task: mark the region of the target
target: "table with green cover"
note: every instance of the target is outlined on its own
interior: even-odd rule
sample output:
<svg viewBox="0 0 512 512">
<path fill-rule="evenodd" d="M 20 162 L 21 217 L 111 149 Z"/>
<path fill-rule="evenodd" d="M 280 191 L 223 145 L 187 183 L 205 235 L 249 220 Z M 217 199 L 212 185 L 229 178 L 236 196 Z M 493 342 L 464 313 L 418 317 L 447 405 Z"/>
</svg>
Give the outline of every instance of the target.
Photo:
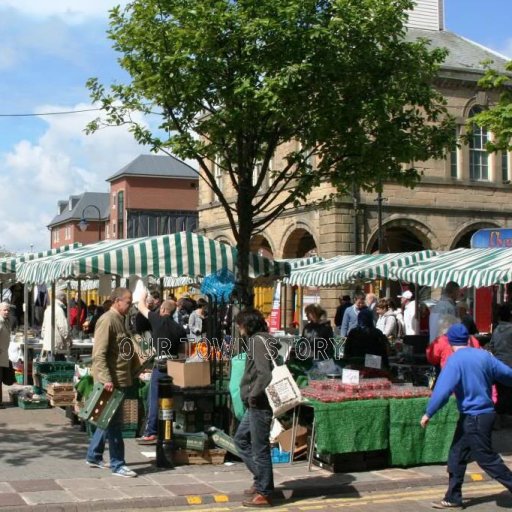
<svg viewBox="0 0 512 512">
<path fill-rule="evenodd" d="M 405 466 L 435 463 L 441 463 L 446 461 L 458 418 L 456 403 L 453 397 L 449 402 L 431 421 L 426 429 L 421 429 L 420 420 L 425 410 L 428 398 L 409 398 L 405 399 L 381 399 L 326 403 L 311 400 L 307 403 L 314 409 L 317 451 L 321 453 L 349 453 L 389 449 L 391 466 Z"/>
</svg>

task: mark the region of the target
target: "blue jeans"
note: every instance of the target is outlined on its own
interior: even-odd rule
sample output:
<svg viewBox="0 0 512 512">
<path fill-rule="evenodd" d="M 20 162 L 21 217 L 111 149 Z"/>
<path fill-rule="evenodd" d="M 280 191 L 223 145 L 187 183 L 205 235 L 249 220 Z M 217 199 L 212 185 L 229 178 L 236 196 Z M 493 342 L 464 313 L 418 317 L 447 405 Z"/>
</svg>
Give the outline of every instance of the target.
<svg viewBox="0 0 512 512">
<path fill-rule="evenodd" d="M 158 390 L 158 384 L 161 380 L 169 378 L 166 370 L 161 370 L 157 367 L 154 367 L 152 371 L 150 382 L 150 387 L 148 395 L 148 407 L 147 420 L 144 435 L 156 435 L 158 426 L 158 405 L 159 401 Z"/>
<path fill-rule="evenodd" d="M 257 492 L 264 496 L 269 496 L 274 489 L 273 474 L 269 438 L 272 419 L 272 411 L 264 409 L 248 408 L 245 413 L 235 435 L 234 440 L 241 458 L 254 477 L 254 486 Z"/>
<path fill-rule="evenodd" d="M 475 416 L 461 415 L 459 419 L 450 450 L 448 461 L 449 485 L 444 500 L 457 504 L 462 504 L 462 486 L 467 464 L 470 460 L 474 460 L 487 474 L 496 480 L 512 492 L 512 474 L 499 455 L 493 451 L 491 436 L 496 414 L 494 412 Z"/>
<path fill-rule="evenodd" d="M 124 443 L 122 435 L 122 404 L 121 404 L 106 429 L 97 428 L 92 437 L 87 452 L 87 460 L 91 462 L 99 462 L 103 460 L 103 455 L 105 448 L 105 442 L 108 441 L 110 461 L 110 466 L 113 474 L 121 467 L 125 465 L 124 450 Z"/>
</svg>

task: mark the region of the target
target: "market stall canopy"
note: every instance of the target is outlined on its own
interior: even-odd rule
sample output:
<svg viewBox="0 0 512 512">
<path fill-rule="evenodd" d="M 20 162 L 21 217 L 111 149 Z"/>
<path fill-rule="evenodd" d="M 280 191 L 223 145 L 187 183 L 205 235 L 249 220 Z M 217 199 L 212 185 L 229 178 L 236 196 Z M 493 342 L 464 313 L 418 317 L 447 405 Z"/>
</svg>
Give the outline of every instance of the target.
<svg viewBox="0 0 512 512">
<path fill-rule="evenodd" d="M 124 277 L 135 275 L 142 277 L 151 275 L 155 277 L 192 277 L 205 276 L 225 268 L 236 273 L 237 249 L 230 246 L 190 232 L 181 232 L 176 234 L 101 242 L 85 246 L 82 250 L 71 251 L 42 259 L 19 263 L 16 268 L 18 279 L 23 282 L 34 283 L 49 283 L 61 278 L 94 277 L 103 274 L 112 274 Z M 255 277 L 266 274 L 284 276 L 289 274 L 290 264 L 275 262 L 255 254 L 250 254 L 250 276 Z"/>
<path fill-rule="evenodd" d="M 398 279 L 423 286 L 440 287 L 444 286 L 451 281 L 455 281 L 462 287 L 481 287 L 507 283 L 512 281 L 512 248 L 497 248 L 475 249 L 461 248 L 441 254 L 429 260 L 407 267 L 393 267 L 390 272 L 393 279 Z"/>
<path fill-rule="evenodd" d="M 346 255 L 333 257 L 301 268 L 291 269 L 290 277 L 283 280 L 291 285 L 329 287 L 338 286 L 360 280 L 366 280 L 390 277 L 390 268 L 409 266 L 428 259 L 436 255 L 436 251 L 427 250 L 415 252 L 378 254 Z"/>
<path fill-rule="evenodd" d="M 317 256 L 311 256 L 307 257 L 299 258 L 294 258 L 290 259 L 280 260 L 281 262 L 286 263 L 286 262 L 290 264 L 291 271 L 296 269 L 305 267 L 318 262 L 324 261 L 324 258 Z"/>
<path fill-rule="evenodd" d="M 0 274 L 11 274 L 16 272 L 16 265 L 20 263 L 48 257 L 81 247 L 82 244 L 78 243 L 66 245 L 57 248 L 36 253 L 30 253 L 19 256 L 13 256 L 2 258 L 0 258 Z"/>
</svg>

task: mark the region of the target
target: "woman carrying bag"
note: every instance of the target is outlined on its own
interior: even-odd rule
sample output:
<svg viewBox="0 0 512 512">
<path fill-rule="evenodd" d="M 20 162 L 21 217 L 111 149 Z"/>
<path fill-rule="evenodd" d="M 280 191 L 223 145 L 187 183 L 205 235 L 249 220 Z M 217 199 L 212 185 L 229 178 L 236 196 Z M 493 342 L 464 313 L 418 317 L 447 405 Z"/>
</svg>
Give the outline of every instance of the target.
<svg viewBox="0 0 512 512">
<path fill-rule="evenodd" d="M 236 320 L 240 333 L 246 339 L 247 355 L 244 374 L 240 386 L 241 398 L 247 408 L 235 435 L 234 440 L 241 458 L 254 477 L 253 486 L 243 493 L 250 498 L 242 503 L 245 507 L 272 507 L 270 496 L 274 489 L 273 474 L 269 438 L 273 414 L 265 392 L 266 387 L 270 384 L 272 376 L 272 362 L 266 344 L 269 338 L 267 331 L 267 326 L 262 313 L 253 308 L 247 308 L 237 315 Z"/>
</svg>

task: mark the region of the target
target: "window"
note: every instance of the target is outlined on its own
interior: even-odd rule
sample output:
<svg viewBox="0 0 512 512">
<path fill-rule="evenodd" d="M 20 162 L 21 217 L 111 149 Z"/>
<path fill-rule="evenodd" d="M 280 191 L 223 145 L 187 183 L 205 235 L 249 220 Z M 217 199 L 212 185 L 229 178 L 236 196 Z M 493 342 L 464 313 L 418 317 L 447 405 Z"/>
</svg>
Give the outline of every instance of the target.
<svg viewBox="0 0 512 512">
<path fill-rule="evenodd" d="M 118 216 L 117 222 L 118 226 L 117 231 L 117 237 L 121 239 L 124 238 L 124 191 L 120 191 L 117 195 Z"/>
<path fill-rule="evenodd" d="M 66 226 L 65 229 L 65 234 L 64 238 L 65 240 L 69 240 L 71 237 L 71 230 L 70 226 Z"/>
<path fill-rule="evenodd" d="M 213 168 L 213 172 L 215 183 L 222 193 L 223 191 L 223 170 L 220 164 L 221 163 L 221 159 L 220 155 L 216 155 L 215 158 Z M 218 197 L 215 193 L 214 201 L 218 199 Z"/>
<path fill-rule="evenodd" d="M 308 167 L 310 170 L 313 169 L 314 165 L 314 158 L 312 154 L 312 148 L 307 148 L 300 144 L 301 152 L 302 157 L 304 158 L 304 162 Z"/>
<path fill-rule="evenodd" d="M 112 225 L 112 234 L 114 238 L 116 234 L 116 225 L 114 222 Z"/>
<path fill-rule="evenodd" d="M 458 162 L 457 145 L 455 141 L 450 151 L 449 157 L 450 171 L 450 177 L 455 178 L 459 177 L 458 176 Z M 459 136 L 459 129 L 457 126 L 455 132 L 456 140 L 456 142 Z"/>
<path fill-rule="evenodd" d="M 255 186 L 258 180 L 262 170 L 262 166 L 263 162 L 261 161 L 257 161 L 253 169 L 252 178 L 252 185 Z"/>
<path fill-rule="evenodd" d="M 59 230 L 58 228 L 54 230 L 54 242 L 59 242 L 60 240 L 59 234 Z"/>
<path fill-rule="evenodd" d="M 502 164 L 502 182 L 506 182 L 510 181 L 508 163 L 508 155 L 507 151 L 502 151 L 502 160 L 501 158 Z"/>
<path fill-rule="evenodd" d="M 485 147 L 488 140 L 488 133 L 482 128 L 476 125 L 474 125 L 469 144 L 470 162 L 470 179 L 476 181 L 488 181 L 488 154 Z M 481 107 L 475 106 L 470 110 L 469 117 L 471 117 L 482 111 Z"/>
<path fill-rule="evenodd" d="M 116 207 L 116 195 L 114 192 L 112 195 L 112 208 L 115 209 Z"/>
<path fill-rule="evenodd" d="M 105 227 L 106 227 L 105 235 L 106 239 L 109 239 L 110 237 L 110 229 L 109 229 L 110 227 L 108 223 L 107 223 Z"/>
</svg>

